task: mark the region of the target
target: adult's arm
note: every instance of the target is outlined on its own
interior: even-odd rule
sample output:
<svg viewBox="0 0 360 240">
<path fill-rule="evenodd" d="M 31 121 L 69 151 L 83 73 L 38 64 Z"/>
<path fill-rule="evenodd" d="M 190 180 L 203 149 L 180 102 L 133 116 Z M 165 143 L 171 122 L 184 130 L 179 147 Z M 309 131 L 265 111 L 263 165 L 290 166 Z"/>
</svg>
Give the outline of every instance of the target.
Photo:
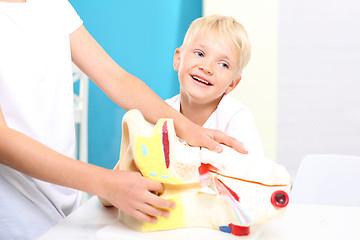
<svg viewBox="0 0 360 240">
<path fill-rule="evenodd" d="M 145 178 L 136 172 L 115 171 L 99 167 L 76 160 L 65 156 L 53 150 L 25 135 L 7 126 L 5 119 L 0 106 L 0 163 L 4 164 L 21 172 L 44 181 L 84 191 L 108 200 L 112 204 L 128 214 L 133 216 L 142 221 L 153 222 L 157 221 L 155 216 L 168 216 L 169 212 L 163 209 L 174 208 L 174 203 L 162 199 L 151 192 L 162 192 L 163 188 L 160 183 Z"/>
</svg>

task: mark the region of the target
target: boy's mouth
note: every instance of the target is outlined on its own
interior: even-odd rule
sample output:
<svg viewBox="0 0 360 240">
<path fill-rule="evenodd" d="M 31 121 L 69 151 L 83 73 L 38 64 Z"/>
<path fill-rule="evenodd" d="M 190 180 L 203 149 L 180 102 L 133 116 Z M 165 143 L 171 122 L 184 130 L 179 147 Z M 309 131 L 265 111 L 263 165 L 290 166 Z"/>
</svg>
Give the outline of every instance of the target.
<svg viewBox="0 0 360 240">
<path fill-rule="evenodd" d="M 197 81 L 204 84 L 208 86 L 212 86 L 213 85 L 209 82 L 197 76 L 192 75 L 191 77 L 196 81 Z"/>
</svg>

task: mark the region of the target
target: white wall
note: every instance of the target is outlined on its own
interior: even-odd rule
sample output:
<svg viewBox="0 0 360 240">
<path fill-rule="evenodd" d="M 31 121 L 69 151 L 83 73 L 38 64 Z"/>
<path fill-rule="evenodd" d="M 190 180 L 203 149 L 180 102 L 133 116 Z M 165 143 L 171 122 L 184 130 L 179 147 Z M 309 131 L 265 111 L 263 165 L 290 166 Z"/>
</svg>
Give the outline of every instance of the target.
<svg viewBox="0 0 360 240">
<path fill-rule="evenodd" d="M 301 160 L 306 154 L 316 153 L 360 155 L 360 38 L 360 2 L 356 0 L 304 0 L 300 1 L 292 0 L 279 0 L 279 67 L 278 96 L 278 161 L 286 166 L 294 175 Z"/>
<path fill-rule="evenodd" d="M 286 166 L 294 178 L 298 167 L 304 155 L 316 153 L 356 155 L 360 156 L 360 21 L 360 1 L 354 0 L 304 0 L 300 1 L 292 0 L 203 0 L 204 8 L 204 15 L 218 13 L 233 16 L 244 25 L 248 32 L 253 46 L 253 54 L 249 64 L 244 73 L 244 78 L 233 95 L 247 104 L 253 112 L 260 132 L 267 156 Z"/>
<path fill-rule="evenodd" d="M 240 100 L 248 106 L 253 113 L 264 147 L 265 155 L 272 160 L 276 160 L 276 139 L 277 105 L 276 101 L 277 97 L 277 71 L 278 67 L 277 63 L 278 29 L 278 0 L 258 0 L 254 1 L 246 0 L 203 0 L 203 15 L 209 15 L 217 13 L 234 17 L 238 21 L 243 24 L 249 36 L 252 46 L 252 55 L 249 64 L 245 69 L 240 83 L 231 95 L 235 98 Z"/>
</svg>

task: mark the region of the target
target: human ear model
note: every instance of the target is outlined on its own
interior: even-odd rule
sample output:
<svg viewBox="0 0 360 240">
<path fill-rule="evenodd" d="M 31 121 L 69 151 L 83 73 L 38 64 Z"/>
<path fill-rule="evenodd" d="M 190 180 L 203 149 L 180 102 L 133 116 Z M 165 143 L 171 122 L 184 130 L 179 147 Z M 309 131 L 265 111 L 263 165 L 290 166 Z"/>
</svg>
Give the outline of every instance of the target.
<svg viewBox="0 0 360 240">
<path fill-rule="evenodd" d="M 158 217 L 158 223 L 148 223 L 142 222 L 124 213 L 119 210 L 119 220 L 129 227 L 138 231 L 153 231 L 192 227 L 202 227 L 216 229 L 236 235 L 248 235 L 250 231 L 250 226 L 254 226 L 282 216 L 289 201 L 289 194 L 291 186 L 291 179 L 284 167 L 265 158 L 253 159 L 247 155 L 241 154 L 228 147 L 223 146 L 223 153 L 215 153 L 204 148 L 192 147 L 183 142 L 180 142 L 175 133 L 172 119 L 160 119 L 154 127 L 146 121 L 138 110 L 130 110 L 123 117 L 123 133 L 120 154 L 120 159 L 115 169 L 130 171 L 139 171 L 144 177 L 163 183 L 165 191 L 159 196 L 165 199 L 170 200 L 176 203 L 176 208 L 171 210 L 169 218 Z"/>
</svg>

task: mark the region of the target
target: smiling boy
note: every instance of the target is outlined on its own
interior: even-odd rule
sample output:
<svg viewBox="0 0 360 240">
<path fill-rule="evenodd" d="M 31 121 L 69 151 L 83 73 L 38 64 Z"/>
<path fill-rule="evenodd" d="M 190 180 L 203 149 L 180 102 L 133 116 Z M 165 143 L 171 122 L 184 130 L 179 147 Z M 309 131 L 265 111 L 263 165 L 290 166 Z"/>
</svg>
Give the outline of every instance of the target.
<svg viewBox="0 0 360 240">
<path fill-rule="evenodd" d="M 173 66 L 174 70 L 178 72 L 178 77 L 180 84 L 180 93 L 172 98 L 165 101 L 170 105 L 195 123 L 199 125 L 207 128 L 220 130 L 244 143 L 245 147 L 251 155 L 263 155 L 263 149 L 253 117 L 249 109 L 242 103 L 233 99 L 228 95 L 239 83 L 242 77 L 242 71 L 249 61 L 251 53 L 250 41 L 244 27 L 233 18 L 220 15 L 210 15 L 212 16 L 203 17 L 196 19 L 189 28 L 185 36 L 182 46 L 175 50 Z"/>
</svg>

